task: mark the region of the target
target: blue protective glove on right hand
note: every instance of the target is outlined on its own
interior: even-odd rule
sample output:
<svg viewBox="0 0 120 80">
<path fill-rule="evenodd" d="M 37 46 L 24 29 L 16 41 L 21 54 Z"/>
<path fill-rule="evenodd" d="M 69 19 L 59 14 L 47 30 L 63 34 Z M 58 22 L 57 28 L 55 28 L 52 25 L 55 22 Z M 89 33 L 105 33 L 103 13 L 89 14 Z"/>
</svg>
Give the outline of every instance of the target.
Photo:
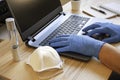
<svg viewBox="0 0 120 80">
<path fill-rule="evenodd" d="M 100 50 L 104 43 L 104 42 L 97 40 L 94 39 L 88 36 L 82 35 L 77 36 L 79 35 L 61 35 L 63 36 L 59 36 L 53 39 L 49 42 L 51 47 L 55 48 L 57 51 L 57 52 L 61 52 L 59 53 L 64 52 L 74 52 L 82 54 L 88 56 L 94 56 L 98 58 L 98 55 Z"/>
<path fill-rule="evenodd" d="M 103 39 L 102 41 L 109 43 L 119 42 L 120 40 L 120 25 L 116 25 L 111 23 L 102 23 L 99 22 L 95 23 L 83 29 L 83 31 L 87 33 L 88 36 L 93 36 L 95 34 L 106 34 L 110 36 L 108 37 Z"/>
</svg>

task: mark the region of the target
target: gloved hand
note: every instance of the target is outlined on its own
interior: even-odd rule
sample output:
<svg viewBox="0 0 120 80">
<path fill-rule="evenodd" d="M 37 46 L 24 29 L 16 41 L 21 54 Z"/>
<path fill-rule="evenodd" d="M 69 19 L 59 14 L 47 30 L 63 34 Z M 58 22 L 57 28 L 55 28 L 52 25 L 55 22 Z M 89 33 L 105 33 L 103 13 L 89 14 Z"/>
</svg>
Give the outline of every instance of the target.
<svg viewBox="0 0 120 80">
<path fill-rule="evenodd" d="M 108 37 L 103 39 L 102 41 L 109 43 L 119 42 L 120 40 L 120 25 L 118 25 L 110 23 L 102 23 L 98 22 L 96 23 L 95 23 L 83 29 L 84 32 L 87 32 L 88 37 L 89 36 L 93 36 L 95 34 L 106 34 L 110 36 Z M 90 30 L 91 30 L 91 31 L 90 32 Z"/>
<path fill-rule="evenodd" d="M 56 49 L 58 53 L 65 52 L 74 52 L 82 54 L 88 56 L 94 56 L 98 58 L 98 55 L 100 50 L 104 43 L 104 42 L 97 40 L 94 39 L 88 36 L 82 35 L 77 36 L 79 35 L 62 35 L 60 36 L 59 36 L 49 41 L 51 47 L 55 48 Z"/>
</svg>

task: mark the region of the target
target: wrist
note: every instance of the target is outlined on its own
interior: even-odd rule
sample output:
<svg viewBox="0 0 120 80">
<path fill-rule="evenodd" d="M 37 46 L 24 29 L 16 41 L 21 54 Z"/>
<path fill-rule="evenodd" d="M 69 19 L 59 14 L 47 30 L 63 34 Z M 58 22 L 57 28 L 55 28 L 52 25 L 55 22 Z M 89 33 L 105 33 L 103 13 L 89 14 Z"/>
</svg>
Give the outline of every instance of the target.
<svg viewBox="0 0 120 80">
<path fill-rule="evenodd" d="M 99 58 L 99 54 L 101 50 L 101 49 L 105 43 L 105 42 L 100 41 L 96 43 L 94 47 L 95 47 L 94 51 L 93 52 L 93 56 L 96 56 L 94 57 Z"/>
<path fill-rule="evenodd" d="M 98 58 L 99 53 L 102 47 L 102 46 L 106 43 L 95 39 L 88 36 L 81 36 L 80 40 L 81 38 L 83 40 L 82 43 L 78 43 L 83 45 L 79 45 L 80 49 L 81 48 L 79 52 L 84 54 L 88 56 L 94 56 Z M 76 51 L 77 51 L 77 50 L 76 49 Z"/>
</svg>

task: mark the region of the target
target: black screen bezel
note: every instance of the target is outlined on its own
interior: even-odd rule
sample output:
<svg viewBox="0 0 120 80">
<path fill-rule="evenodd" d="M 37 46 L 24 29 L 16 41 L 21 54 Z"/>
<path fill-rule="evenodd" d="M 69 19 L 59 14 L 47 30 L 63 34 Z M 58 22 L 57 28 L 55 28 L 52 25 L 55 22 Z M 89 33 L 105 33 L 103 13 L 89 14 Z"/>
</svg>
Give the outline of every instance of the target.
<svg viewBox="0 0 120 80">
<path fill-rule="evenodd" d="M 48 23 L 50 21 L 61 12 L 63 11 L 62 8 L 60 1 L 61 0 L 58 0 L 60 4 L 59 6 L 58 4 L 58 7 L 47 15 L 37 22 L 32 26 L 23 32 L 22 33 L 21 28 L 17 21 L 15 14 L 14 14 L 10 5 L 8 1 L 9 0 L 5 0 L 6 3 L 9 9 L 10 13 L 11 13 L 13 18 L 15 19 L 16 25 L 17 28 L 23 41 L 28 41 L 29 39 L 28 38 L 32 36 L 35 36 L 36 32 L 40 31 L 45 28 L 44 25 Z M 42 29 L 40 29 L 40 26 L 42 26 Z M 52 5 L 53 5 L 53 4 L 52 3 Z M 47 27 L 47 26 L 46 25 L 46 27 Z"/>
</svg>

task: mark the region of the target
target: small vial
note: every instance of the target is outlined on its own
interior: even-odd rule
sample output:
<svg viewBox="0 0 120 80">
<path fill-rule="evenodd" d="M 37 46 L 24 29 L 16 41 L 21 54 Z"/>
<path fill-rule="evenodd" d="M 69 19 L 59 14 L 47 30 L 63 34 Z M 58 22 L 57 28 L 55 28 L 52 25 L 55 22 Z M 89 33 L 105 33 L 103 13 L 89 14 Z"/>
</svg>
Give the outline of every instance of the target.
<svg viewBox="0 0 120 80">
<path fill-rule="evenodd" d="M 19 43 L 17 33 L 16 27 L 15 23 L 14 18 L 7 18 L 6 21 L 7 30 L 8 30 L 11 43 L 11 49 L 13 56 L 14 61 L 20 61 L 19 50 Z"/>
</svg>

